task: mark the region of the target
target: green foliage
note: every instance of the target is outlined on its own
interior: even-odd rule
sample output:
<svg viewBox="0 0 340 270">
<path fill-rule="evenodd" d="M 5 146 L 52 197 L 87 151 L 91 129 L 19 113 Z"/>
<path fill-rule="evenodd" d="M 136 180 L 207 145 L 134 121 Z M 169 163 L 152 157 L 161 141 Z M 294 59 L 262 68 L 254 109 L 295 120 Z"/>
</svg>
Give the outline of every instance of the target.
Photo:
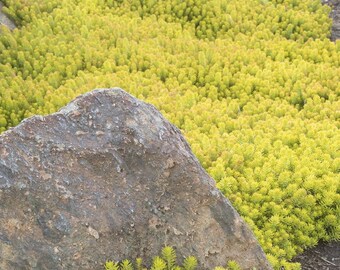
<svg viewBox="0 0 340 270">
<path fill-rule="evenodd" d="M 136 270 L 142 270 L 143 269 L 142 260 L 141 258 L 136 258 Z"/>
<path fill-rule="evenodd" d="M 6 0 L 7 12 L 21 27 L 12 32 L 2 26 L 0 31 L 0 133 L 17 124 L 24 118 L 36 114 L 46 114 L 54 112 L 78 95 L 95 88 L 119 86 L 136 96 L 155 105 L 169 120 L 180 128 L 203 166 L 217 182 L 217 186 L 230 200 L 252 229 L 275 268 L 297 269 L 297 264 L 288 262 L 292 257 L 321 240 L 340 239 L 339 213 L 340 201 L 339 109 L 340 105 L 339 64 L 340 43 L 328 41 L 330 30 L 329 8 L 316 0 L 230 0 L 140 1 L 84 0 Z"/>
<path fill-rule="evenodd" d="M 133 270 L 134 268 L 130 261 L 126 259 L 124 260 L 120 263 L 120 269 L 123 270 Z"/>
<path fill-rule="evenodd" d="M 196 258 L 192 256 L 188 256 L 190 257 L 185 258 L 183 265 L 184 270 L 192 270 L 196 269 L 198 263 Z"/>
<path fill-rule="evenodd" d="M 160 257 L 158 256 L 154 258 L 153 261 L 151 268 L 151 270 L 165 270 L 167 267 L 167 263 Z"/>
<path fill-rule="evenodd" d="M 107 261 L 105 264 L 105 269 L 108 270 L 119 270 L 120 268 L 119 263 L 116 263 L 112 261 Z"/>
<path fill-rule="evenodd" d="M 227 266 L 225 268 L 221 266 L 213 268 L 215 269 L 213 270 L 242 270 L 239 265 L 236 261 L 230 260 L 229 262 L 228 260 Z M 256 268 L 251 269 L 254 270 L 256 270 Z"/>
<path fill-rule="evenodd" d="M 241 269 L 237 262 L 232 260 L 230 261 L 228 261 L 227 265 L 227 269 L 230 270 L 241 270 Z"/>
<path fill-rule="evenodd" d="M 167 265 L 167 269 L 169 270 L 173 268 L 175 266 L 176 262 L 176 254 L 174 249 L 168 246 L 167 246 L 162 249 L 162 257 L 165 261 Z"/>
<path fill-rule="evenodd" d="M 162 249 L 161 253 L 161 257 L 159 256 L 155 256 L 152 261 L 152 266 L 151 264 L 150 270 L 167 270 L 165 269 L 174 270 L 194 270 L 197 266 L 197 259 L 191 256 L 185 259 L 183 263 L 183 267 L 177 265 L 176 260 L 176 251 L 171 247 L 167 246 Z M 148 269 L 143 267 L 143 263 L 141 258 L 136 258 L 135 268 L 129 260 L 125 259 L 120 263 L 111 261 L 107 261 L 105 265 L 105 270 L 135 270 L 133 269 L 139 270 L 143 269 L 147 270 Z"/>
<path fill-rule="evenodd" d="M 167 269 L 172 270 L 194 270 L 198 267 L 198 262 L 196 258 L 192 256 L 189 256 L 184 259 L 182 266 L 177 265 L 176 260 L 176 252 L 172 247 L 166 246 L 161 250 L 161 256 L 155 256 L 152 261 L 152 266 L 151 264 L 150 270 L 163 270 Z M 119 263 L 120 262 L 107 261 L 104 266 L 106 270 L 135 270 L 133 269 L 139 270 L 143 269 L 144 270 L 148 269 L 143 267 L 142 258 L 136 258 L 135 268 L 130 261 L 126 259 Z M 232 261 L 228 261 L 226 268 L 220 267 L 215 267 L 214 270 L 242 270 L 239 266 L 236 261 L 230 260 Z"/>
</svg>

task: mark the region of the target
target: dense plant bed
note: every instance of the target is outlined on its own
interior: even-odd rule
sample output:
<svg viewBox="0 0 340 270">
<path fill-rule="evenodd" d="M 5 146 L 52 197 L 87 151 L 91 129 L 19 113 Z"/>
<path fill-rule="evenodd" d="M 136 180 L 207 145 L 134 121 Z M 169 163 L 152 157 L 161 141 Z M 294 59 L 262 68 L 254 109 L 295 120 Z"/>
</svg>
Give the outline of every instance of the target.
<svg viewBox="0 0 340 270">
<path fill-rule="evenodd" d="M 36 114 L 52 113 L 78 95 L 98 87 L 120 86 L 132 94 L 153 104 L 171 121 L 182 130 L 202 164 L 216 181 L 219 188 L 230 200 L 251 227 L 275 268 L 298 269 L 300 265 L 287 262 L 294 256 L 321 240 L 340 239 L 339 215 L 340 203 L 339 187 L 340 155 L 339 110 L 340 106 L 339 63 L 340 43 L 329 41 L 331 22 L 328 16 L 330 8 L 322 5 L 319 0 L 241 0 L 221 1 L 180 0 L 176 1 L 48 0 L 5 0 L 6 10 L 20 28 L 11 32 L 2 26 L 0 37 L 0 132 L 18 124 L 23 118 Z"/>
</svg>

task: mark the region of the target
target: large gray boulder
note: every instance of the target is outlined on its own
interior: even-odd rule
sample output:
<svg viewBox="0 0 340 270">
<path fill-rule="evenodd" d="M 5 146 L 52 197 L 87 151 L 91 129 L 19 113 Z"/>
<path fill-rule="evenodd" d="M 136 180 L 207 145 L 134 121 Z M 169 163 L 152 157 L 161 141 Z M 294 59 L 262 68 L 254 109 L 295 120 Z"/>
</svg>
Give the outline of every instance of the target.
<svg viewBox="0 0 340 270">
<path fill-rule="evenodd" d="M 0 26 L 3 25 L 4 25 L 10 29 L 10 30 L 14 30 L 16 27 L 16 26 L 12 20 L 2 11 L 3 6 L 4 6 L 2 2 L 0 2 Z"/>
<path fill-rule="evenodd" d="M 99 89 L 79 97 L 58 112 L 47 116 L 35 116 L 24 121 L 18 126 L 1 134 L 0 140 L 0 269 L 103 269 L 103 264 L 107 259 L 118 260 L 140 256 L 150 263 L 149 259 L 158 253 L 164 245 L 174 246 L 179 257 L 191 255 L 197 256 L 202 269 L 210 269 L 218 265 L 225 265 L 227 260 L 236 260 L 245 269 L 271 269 L 260 246 L 247 226 L 229 202 L 215 186 L 214 182 L 200 165 L 179 130 L 167 121 L 153 106 L 140 101 L 120 89 Z"/>
</svg>

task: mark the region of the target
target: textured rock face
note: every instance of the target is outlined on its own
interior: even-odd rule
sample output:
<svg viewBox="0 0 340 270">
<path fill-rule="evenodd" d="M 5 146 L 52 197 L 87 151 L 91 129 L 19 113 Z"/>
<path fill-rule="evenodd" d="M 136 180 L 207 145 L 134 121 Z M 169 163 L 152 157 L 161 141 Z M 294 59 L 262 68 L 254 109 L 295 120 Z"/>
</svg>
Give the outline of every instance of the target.
<svg viewBox="0 0 340 270">
<path fill-rule="evenodd" d="M 196 255 L 203 269 L 225 264 L 227 260 L 234 259 L 246 269 L 271 269 L 262 250 L 248 228 L 228 201 L 215 187 L 214 182 L 199 164 L 178 129 L 165 120 L 155 108 L 136 99 L 120 89 L 100 89 L 79 97 L 57 113 L 44 117 L 38 116 L 27 119 L 17 127 L 6 132 L 0 136 L 0 269 L 103 269 L 103 263 L 109 259 L 118 260 L 140 256 L 146 259 L 158 253 L 164 245 L 174 246 L 179 256 Z"/>
<path fill-rule="evenodd" d="M 10 29 L 11 30 L 15 29 L 16 27 L 14 23 L 11 19 L 7 17 L 7 15 L 2 12 L 2 10 L 3 6 L 4 6 L 2 2 L 0 2 L 0 26 L 3 25 L 4 25 Z"/>
<path fill-rule="evenodd" d="M 329 5 L 332 9 L 330 16 L 331 17 L 333 21 L 331 33 L 331 40 L 335 41 L 339 39 L 340 39 L 340 0 L 322 0 L 322 3 L 325 4 Z"/>
</svg>

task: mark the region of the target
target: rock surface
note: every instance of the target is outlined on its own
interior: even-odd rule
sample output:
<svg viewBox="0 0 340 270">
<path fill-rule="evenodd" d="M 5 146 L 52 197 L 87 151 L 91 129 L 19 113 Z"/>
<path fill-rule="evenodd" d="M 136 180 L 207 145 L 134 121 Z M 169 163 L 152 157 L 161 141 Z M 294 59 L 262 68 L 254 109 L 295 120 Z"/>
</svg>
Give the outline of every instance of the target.
<svg viewBox="0 0 340 270">
<path fill-rule="evenodd" d="M 2 9 L 4 5 L 0 1 L 0 26 L 3 25 L 7 26 L 10 30 L 12 30 L 17 27 L 16 26 L 13 21 L 9 18 L 8 19 L 7 15 L 2 12 Z"/>
<path fill-rule="evenodd" d="M 0 138 L 0 269 L 103 269 L 103 264 L 107 259 L 118 260 L 140 256 L 146 260 L 157 254 L 165 244 L 174 246 L 179 257 L 191 255 L 197 256 L 203 269 L 225 264 L 230 259 L 238 261 L 244 269 L 271 269 L 262 250 L 251 232 L 227 199 L 216 188 L 214 182 L 202 168 L 178 129 L 165 120 L 154 107 L 138 100 L 120 89 L 99 89 L 79 97 L 58 112 L 44 117 L 36 116 L 23 121 L 20 125 L 3 133 Z"/>
<path fill-rule="evenodd" d="M 329 5 L 332 9 L 330 16 L 332 19 L 333 20 L 331 34 L 331 40 L 334 41 L 340 39 L 340 0 L 322 0 L 322 3 L 325 4 Z"/>
</svg>

